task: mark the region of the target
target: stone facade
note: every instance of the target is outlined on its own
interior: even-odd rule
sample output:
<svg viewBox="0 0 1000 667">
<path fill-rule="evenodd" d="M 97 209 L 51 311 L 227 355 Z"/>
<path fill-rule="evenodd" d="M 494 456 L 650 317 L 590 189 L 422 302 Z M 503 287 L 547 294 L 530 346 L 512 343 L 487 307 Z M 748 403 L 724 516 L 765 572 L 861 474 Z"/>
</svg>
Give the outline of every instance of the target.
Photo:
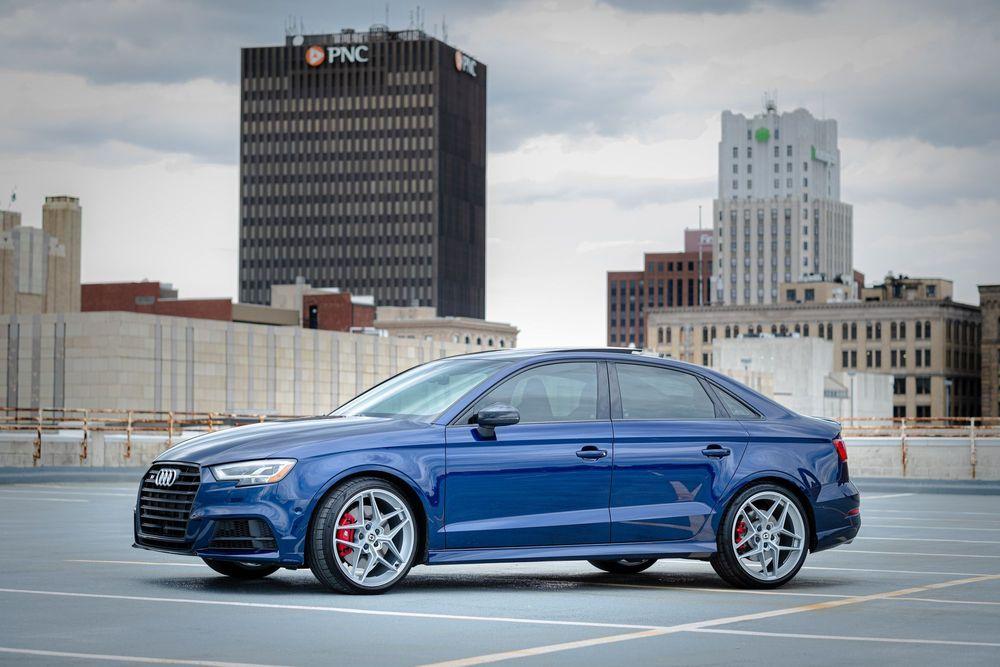
<svg viewBox="0 0 1000 667">
<path fill-rule="evenodd" d="M 438 317 L 434 307 L 413 307 L 379 306 L 376 312 L 375 328 L 385 332 L 391 337 L 395 337 L 463 346 L 471 351 L 475 351 L 516 347 L 519 330 L 515 326 L 505 323 L 462 317 Z"/>
<path fill-rule="evenodd" d="M 714 341 L 749 334 L 801 335 L 824 338 L 834 344 L 834 370 L 884 373 L 894 375 L 893 417 L 910 417 L 978 416 L 980 412 L 980 336 L 981 318 L 979 308 L 946 300 L 930 301 L 892 301 L 801 304 L 775 304 L 767 306 L 722 306 L 658 310 L 648 314 L 647 348 L 668 356 L 708 366 L 712 365 Z"/>
<path fill-rule="evenodd" d="M 20 212 L 0 211 L 0 314 L 17 314 L 28 315 L 41 313 L 78 312 L 81 307 L 80 295 L 81 209 L 77 198 L 65 196 L 46 197 L 42 212 L 42 228 L 22 226 Z"/>
<path fill-rule="evenodd" d="M 264 325 L 117 312 L 90 312 L 6 317 L 0 329 L 0 398 L 7 406 L 101 408 L 191 412 L 232 412 L 295 415 L 325 413 L 385 378 L 426 361 L 476 350 L 472 345 Z"/>
</svg>

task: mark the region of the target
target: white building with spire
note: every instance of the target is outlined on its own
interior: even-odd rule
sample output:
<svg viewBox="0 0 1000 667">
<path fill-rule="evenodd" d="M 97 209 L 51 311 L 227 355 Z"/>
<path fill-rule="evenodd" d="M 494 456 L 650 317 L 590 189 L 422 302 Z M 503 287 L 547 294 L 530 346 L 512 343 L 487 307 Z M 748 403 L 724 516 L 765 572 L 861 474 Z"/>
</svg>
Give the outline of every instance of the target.
<svg viewBox="0 0 1000 667">
<path fill-rule="evenodd" d="M 721 114 L 722 136 L 719 145 L 719 171 L 718 194 L 713 207 L 713 223 L 717 248 L 713 279 L 716 304 L 765 304 L 779 302 L 779 284 L 820 276 L 833 280 L 852 273 L 852 207 L 840 200 L 840 157 L 835 119 L 816 119 L 805 108 L 779 114 L 773 99 L 766 99 L 764 111 L 750 118 L 727 110 Z"/>
</svg>

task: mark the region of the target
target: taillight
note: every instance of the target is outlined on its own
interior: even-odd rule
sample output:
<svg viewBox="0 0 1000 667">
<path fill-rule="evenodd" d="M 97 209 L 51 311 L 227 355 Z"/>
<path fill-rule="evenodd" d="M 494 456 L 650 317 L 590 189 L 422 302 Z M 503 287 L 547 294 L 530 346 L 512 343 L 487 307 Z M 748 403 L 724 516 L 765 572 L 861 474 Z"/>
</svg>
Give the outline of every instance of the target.
<svg viewBox="0 0 1000 667">
<path fill-rule="evenodd" d="M 838 437 L 833 440 L 833 443 L 836 449 L 840 462 L 846 462 L 848 458 L 846 446 L 842 438 Z"/>
</svg>

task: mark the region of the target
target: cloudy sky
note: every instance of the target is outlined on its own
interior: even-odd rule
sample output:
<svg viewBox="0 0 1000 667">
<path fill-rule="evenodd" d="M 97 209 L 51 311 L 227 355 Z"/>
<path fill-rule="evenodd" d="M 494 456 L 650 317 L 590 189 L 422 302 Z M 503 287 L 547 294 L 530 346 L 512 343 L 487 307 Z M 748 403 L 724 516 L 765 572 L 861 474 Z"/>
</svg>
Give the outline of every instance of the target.
<svg viewBox="0 0 1000 667">
<path fill-rule="evenodd" d="M 439 34 L 445 16 L 449 41 L 489 66 L 488 258 L 487 316 L 521 326 L 523 345 L 604 344 L 605 271 L 642 267 L 642 252 L 680 249 L 683 228 L 697 225 L 699 204 L 710 224 L 721 110 L 757 113 L 764 90 L 776 90 L 780 109 L 804 108 L 839 121 L 844 199 L 854 205 L 855 265 L 872 280 L 890 271 L 953 278 L 958 300 L 977 303 L 976 284 L 1000 280 L 1000 2 L 814 2 L 722 0 L 657 2 L 651 0 L 463 2 L 423 1 L 425 30 Z M 84 208 L 83 281 L 153 279 L 175 283 L 183 297 L 237 295 L 238 77 L 239 47 L 282 43 L 288 14 L 301 18 L 310 34 L 385 21 L 386 4 L 303 0 L 295 3 L 90 0 L 67 3 L 0 1 L 0 208 L 13 187 L 26 223 L 38 225 L 44 194 L 77 194 Z M 396 1 L 388 7 L 391 28 L 407 28 L 413 7 Z"/>
</svg>

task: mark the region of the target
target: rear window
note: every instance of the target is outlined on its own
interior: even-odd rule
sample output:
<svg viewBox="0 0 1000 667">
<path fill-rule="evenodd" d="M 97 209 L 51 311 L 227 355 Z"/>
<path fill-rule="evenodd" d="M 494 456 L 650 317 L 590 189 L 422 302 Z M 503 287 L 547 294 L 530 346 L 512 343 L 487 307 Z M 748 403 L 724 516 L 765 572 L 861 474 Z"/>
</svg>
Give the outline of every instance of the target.
<svg viewBox="0 0 1000 667">
<path fill-rule="evenodd" d="M 621 395 L 622 415 L 625 420 L 700 419 L 715 419 L 715 406 L 698 379 L 690 374 L 665 368 L 634 364 L 616 364 Z"/>
<path fill-rule="evenodd" d="M 733 418 L 746 418 L 753 419 L 760 418 L 758 414 L 747 406 L 741 401 L 737 399 L 724 390 L 716 387 L 716 392 L 724 406 Z"/>
</svg>

